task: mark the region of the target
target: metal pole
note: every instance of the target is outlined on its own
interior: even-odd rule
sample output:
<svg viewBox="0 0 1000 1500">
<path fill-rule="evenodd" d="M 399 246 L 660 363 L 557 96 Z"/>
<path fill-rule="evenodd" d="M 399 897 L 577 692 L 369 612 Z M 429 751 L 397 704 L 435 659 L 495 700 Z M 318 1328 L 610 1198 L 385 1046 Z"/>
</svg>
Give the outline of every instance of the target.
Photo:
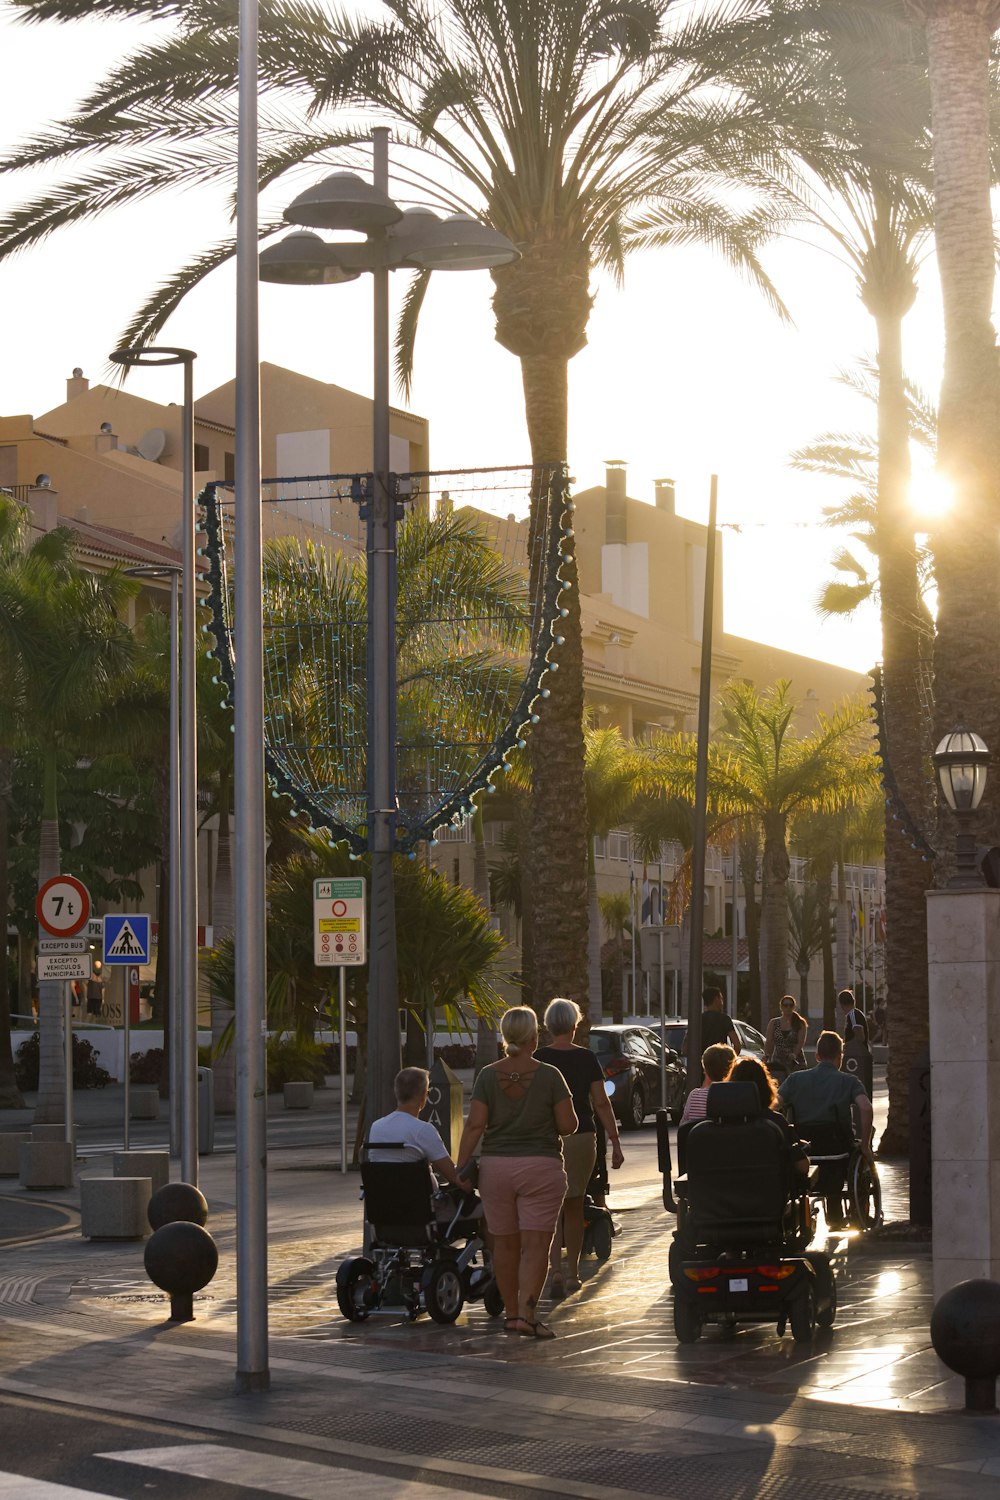
<svg viewBox="0 0 1000 1500">
<path fill-rule="evenodd" d="M 123 1032 L 124 1054 L 124 1102 L 123 1149 L 127 1152 L 130 1148 L 130 1001 L 129 964 L 122 964 L 121 969 L 123 984 Z"/>
<path fill-rule="evenodd" d="M 389 373 L 390 369 L 389 271 L 384 255 L 373 271 L 374 307 L 373 493 L 369 503 L 367 616 L 369 643 L 367 711 L 368 760 L 367 789 L 369 846 L 371 861 L 371 945 L 369 954 L 368 1057 L 366 1116 L 370 1122 L 393 1108 L 393 1079 L 400 1065 L 393 868 L 396 810 L 395 785 L 395 694 L 396 500 L 390 493 Z M 388 129 L 373 130 L 373 180 L 375 188 L 388 194 Z M 375 250 L 384 240 L 383 230 L 369 237 Z"/>
<path fill-rule="evenodd" d="M 691 934 L 688 979 L 688 1077 L 693 1088 L 702 1082 L 701 1052 L 701 1009 L 700 996 L 702 988 L 707 799 L 708 746 L 711 699 L 711 679 L 716 543 L 716 525 L 718 478 L 714 474 L 711 478 L 709 517 L 706 541 L 706 562 L 700 672 L 691 893 Z"/>
<path fill-rule="evenodd" d="M 183 360 L 182 465 L 182 559 L 183 587 L 181 610 L 180 788 L 179 841 L 181 874 L 179 938 L 180 958 L 180 1077 L 181 1177 L 185 1182 L 198 1185 L 197 1027 L 198 1015 L 197 925 L 198 909 L 197 818 L 196 641 L 196 569 L 193 442 L 193 354 L 187 353 Z"/>
<path fill-rule="evenodd" d="M 631 1003 L 630 1012 L 633 1019 L 637 1016 L 636 974 L 636 884 L 633 869 L 630 862 L 630 901 L 631 933 Z"/>
<path fill-rule="evenodd" d="M 169 947 L 168 970 L 169 979 L 167 1002 L 170 1026 L 169 1082 L 170 1152 L 173 1157 L 179 1156 L 181 1144 L 181 1092 L 180 1081 L 183 1070 L 180 1021 L 182 987 L 180 981 L 181 947 L 180 935 L 181 883 L 180 854 L 180 753 L 179 730 L 179 575 L 175 569 L 170 576 L 170 651 L 169 745 L 168 850 L 169 880 L 168 901 Z"/>
<path fill-rule="evenodd" d="M 64 1053 L 65 1083 L 64 1090 L 65 1140 L 72 1144 L 73 1140 L 73 1037 L 72 1014 L 72 984 L 67 982 L 63 985 L 65 994 Z"/>
<path fill-rule="evenodd" d="M 731 929 L 731 967 L 732 1013 L 735 1018 L 737 1009 L 739 956 L 738 947 L 737 894 L 738 890 L 739 836 L 738 831 L 734 836 L 732 851 L 732 906 Z"/>
<path fill-rule="evenodd" d="M 269 1389 L 267 1290 L 266 984 L 265 823 L 259 334 L 258 323 L 258 0 L 239 0 L 239 94 L 237 200 L 235 637 L 237 646 L 235 681 L 235 954 L 237 1325 L 237 1391 L 254 1393 Z"/>
<path fill-rule="evenodd" d="M 664 944 L 662 902 L 661 898 L 660 929 L 658 937 L 660 1032 L 660 1078 L 661 1108 L 666 1109 L 667 1103 L 666 1060 L 665 1055 L 666 1045 L 665 1022 L 666 1018 L 665 1005 Z"/>
<path fill-rule="evenodd" d="M 347 1046 L 346 1042 L 347 1022 L 346 999 L 346 971 L 342 965 L 339 970 L 339 1014 L 340 1022 L 339 1053 L 340 1090 L 341 1173 L 346 1175 L 348 1168 L 347 1133 Z"/>
</svg>

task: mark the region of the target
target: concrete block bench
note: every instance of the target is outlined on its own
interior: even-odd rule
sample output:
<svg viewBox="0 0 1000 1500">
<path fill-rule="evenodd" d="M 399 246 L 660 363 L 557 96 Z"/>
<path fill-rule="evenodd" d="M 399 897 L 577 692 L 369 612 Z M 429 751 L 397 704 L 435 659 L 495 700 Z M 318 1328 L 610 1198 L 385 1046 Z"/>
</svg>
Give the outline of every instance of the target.
<svg viewBox="0 0 1000 1500">
<path fill-rule="evenodd" d="M 151 1194 L 151 1182 L 149 1176 L 137 1177 L 88 1177 L 81 1180 L 81 1235 L 92 1240 L 114 1240 L 143 1239 L 149 1232 L 147 1212 Z"/>
<path fill-rule="evenodd" d="M 154 1086 L 131 1086 L 130 1091 L 130 1118 L 140 1120 L 155 1120 L 159 1118 L 160 1110 L 160 1098 L 158 1089 Z"/>
<path fill-rule="evenodd" d="M 114 1178 L 148 1177 L 151 1182 L 151 1189 L 154 1194 L 169 1182 L 169 1155 L 168 1151 L 150 1150 L 115 1151 L 112 1161 L 112 1169 Z"/>
<path fill-rule="evenodd" d="M 73 1145 L 65 1140 L 33 1140 L 21 1143 L 19 1150 L 19 1174 L 21 1187 L 31 1190 L 66 1188 L 74 1185 Z"/>
<path fill-rule="evenodd" d="M 314 1084 L 309 1081 L 291 1081 L 284 1084 L 283 1088 L 284 1108 L 288 1110 L 306 1110 L 311 1108 L 313 1104 Z"/>
<path fill-rule="evenodd" d="M 18 1177 L 20 1169 L 20 1145 L 31 1141 L 31 1131 L 24 1132 L 5 1131 L 0 1133 L 0 1177 Z"/>
<path fill-rule="evenodd" d="M 66 1142 L 66 1128 L 63 1123 L 52 1124 L 32 1125 L 31 1130 L 31 1140 L 36 1143 L 53 1142 Z M 74 1124 L 71 1128 L 71 1140 L 73 1148 L 73 1156 L 76 1157 L 76 1128 Z"/>
</svg>

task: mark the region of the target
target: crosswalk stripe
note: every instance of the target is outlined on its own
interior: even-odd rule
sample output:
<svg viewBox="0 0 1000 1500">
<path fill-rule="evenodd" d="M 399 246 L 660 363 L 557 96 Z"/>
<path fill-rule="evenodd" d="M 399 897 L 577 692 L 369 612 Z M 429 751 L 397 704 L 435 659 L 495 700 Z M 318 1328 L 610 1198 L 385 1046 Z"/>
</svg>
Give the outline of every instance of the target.
<svg viewBox="0 0 1000 1500">
<path fill-rule="evenodd" d="M 48 1481 L 33 1479 L 26 1476 L 0 1471 L 0 1500 L 101 1500 L 96 1492 L 83 1490 Z"/>
<path fill-rule="evenodd" d="M 365 1500 L 442 1500 L 441 1486 L 403 1480 L 394 1475 L 380 1475 L 336 1468 L 319 1463 L 215 1444 L 185 1444 L 169 1447 L 98 1453 L 95 1457 L 169 1471 L 173 1474 L 227 1483 L 246 1491 L 255 1490 L 300 1500 L 328 1500 L 337 1484 L 357 1487 L 362 1477 Z M 446 1493 L 456 1500 L 478 1500 L 478 1492 L 450 1489 Z"/>
</svg>

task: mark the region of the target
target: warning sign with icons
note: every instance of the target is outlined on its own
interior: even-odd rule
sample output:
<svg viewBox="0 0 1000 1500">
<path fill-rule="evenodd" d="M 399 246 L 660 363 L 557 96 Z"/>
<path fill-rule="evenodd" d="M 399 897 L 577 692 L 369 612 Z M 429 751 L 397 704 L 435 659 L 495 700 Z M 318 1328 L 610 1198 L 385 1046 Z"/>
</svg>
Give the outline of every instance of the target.
<svg viewBox="0 0 1000 1500">
<path fill-rule="evenodd" d="M 366 883 L 363 878 L 323 879 L 314 881 L 314 961 L 317 966 L 360 965 L 366 963 L 366 946 L 365 905 Z"/>
</svg>

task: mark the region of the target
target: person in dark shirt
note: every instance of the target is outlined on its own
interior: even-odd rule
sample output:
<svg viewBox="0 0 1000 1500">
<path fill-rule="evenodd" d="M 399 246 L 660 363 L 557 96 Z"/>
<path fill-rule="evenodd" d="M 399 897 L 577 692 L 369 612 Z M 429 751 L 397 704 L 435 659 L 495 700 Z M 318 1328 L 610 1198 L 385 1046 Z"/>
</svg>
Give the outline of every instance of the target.
<svg viewBox="0 0 1000 1500">
<path fill-rule="evenodd" d="M 856 1006 L 854 992 L 849 989 L 843 989 L 837 996 L 842 1028 L 842 1033 L 845 1044 L 855 1039 L 863 1043 L 866 1047 L 870 1045 L 869 1026 L 865 1013 Z"/>
<path fill-rule="evenodd" d="M 624 1161 L 617 1124 L 605 1085 L 603 1069 L 591 1048 L 578 1046 L 573 1039 L 583 1016 L 580 1008 L 571 1000 L 557 998 L 548 1005 L 543 1019 L 553 1041 L 536 1052 L 536 1058 L 559 1069 L 571 1091 L 578 1122 L 576 1134 L 563 1138 L 563 1153 L 568 1185 L 562 1213 L 562 1233 L 557 1225 L 550 1253 L 550 1294 L 556 1298 L 580 1289 L 579 1265 L 584 1233 L 584 1199 L 596 1158 L 595 1114 L 612 1144 L 612 1167 L 618 1169 Z M 566 1248 L 567 1272 L 563 1277 L 561 1266 L 563 1240 Z"/>
<path fill-rule="evenodd" d="M 730 1045 L 737 1056 L 741 1051 L 741 1042 L 733 1021 L 724 1009 L 722 990 L 710 986 L 703 991 L 703 1010 L 701 1018 L 701 1047 L 702 1053 L 710 1046 L 722 1043 Z"/>
</svg>

